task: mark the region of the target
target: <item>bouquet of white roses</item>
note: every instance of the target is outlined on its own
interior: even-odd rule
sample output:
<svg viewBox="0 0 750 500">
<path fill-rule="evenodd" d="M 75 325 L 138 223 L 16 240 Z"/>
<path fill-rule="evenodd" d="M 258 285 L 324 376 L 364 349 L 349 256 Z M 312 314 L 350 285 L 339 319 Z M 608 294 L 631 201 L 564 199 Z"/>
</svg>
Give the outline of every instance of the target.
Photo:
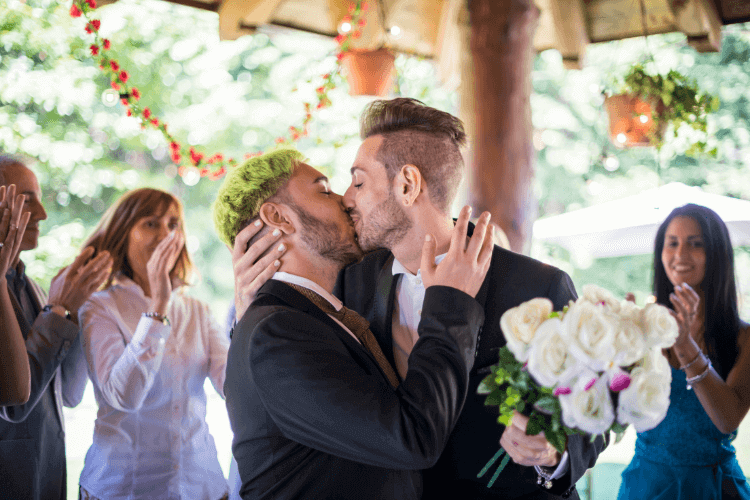
<svg viewBox="0 0 750 500">
<path fill-rule="evenodd" d="M 499 406 L 500 414 L 498 421 L 508 426 L 515 410 L 528 415 L 527 434 L 534 435 L 543 431 L 546 438 L 560 453 L 564 452 L 567 434 L 583 433 L 595 436 L 612 430 L 620 435 L 630 423 L 640 432 L 651 429 L 660 423 L 665 416 L 670 402 L 671 371 L 662 349 L 670 347 L 677 338 L 677 324 L 667 308 L 657 304 L 649 304 L 642 309 L 630 301 L 618 301 L 609 291 L 593 285 L 586 285 L 579 300 L 572 302 L 561 312 L 554 312 L 552 302 L 545 298 L 533 299 L 505 312 L 499 321 L 507 344 L 500 351 L 500 361 L 479 387 L 480 394 L 487 394 L 485 404 Z M 480 478 L 502 454 L 502 448 L 480 473 Z M 506 456 L 490 482 L 490 487 L 508 460 Z"/>
</svg>

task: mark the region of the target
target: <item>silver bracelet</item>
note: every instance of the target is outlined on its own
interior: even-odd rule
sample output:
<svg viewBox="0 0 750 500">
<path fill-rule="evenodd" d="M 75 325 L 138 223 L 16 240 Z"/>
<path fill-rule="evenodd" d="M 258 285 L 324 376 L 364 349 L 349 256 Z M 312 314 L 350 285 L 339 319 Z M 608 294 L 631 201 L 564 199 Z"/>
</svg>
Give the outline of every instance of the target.
<svg viewBox="0 0 750 500">
<path fill-rule="evenodd" d="M 171 324 L 167 316 L 159 314 L 160 313 L 154 312 L 146 312 L 141 315 L 144 317 L 150 318 L 160 322 L 166 326 L 170 326 Z"/>
<path fill-rule="evenodd" d="M 712 364 L 710 359 L 707 360 L 707 365 L 704 371 L 698 375 L 694 376 L 695 377 L 686 378 L 687 386 L 687 390 L 692 390 L 692 385 L 702 380 L 707 377 L 712 367 Z"/>
<path fill-rule="evenodd" d="M 681 367 L 679 369 L 684 371 L 686 370 L 702 357 L 703 353 L 703 352 L 699 350 L 699 351 L 695 358 L 687 364 L 683 366 L 679 366 Z"/>
<path fill-rule="evenodd" d="M 538 476 L 537 479 L 537 484 L 543 486 L 547 489 L 551 489 L 553 485 L 552 480 L 552 476 L 554 473 L 554 471 L 551 473 L 546 472 L 544 467 L 540 466 L 534 466 Z"/>
</svg>

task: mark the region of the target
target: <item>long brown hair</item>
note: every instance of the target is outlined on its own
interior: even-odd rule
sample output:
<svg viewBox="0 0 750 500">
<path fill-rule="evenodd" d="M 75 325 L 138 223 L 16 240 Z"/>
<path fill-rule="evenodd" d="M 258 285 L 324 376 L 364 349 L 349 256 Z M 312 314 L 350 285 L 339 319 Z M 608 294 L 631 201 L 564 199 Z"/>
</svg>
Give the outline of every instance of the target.
<svg viewBox="0 0 750 500">
<path fill-rule="evenodd" d="M 129 192 L 124 195 L 113 205 L 108 209 L 83 247 L 91 246 L 95 248 L 94 256 L 104 251 L 108 251 L 113 260 L 112 270 L 105 284 L 105 288 L 111 286 L 114 278 L 120 272 L 129 278 L 133 279 L 133 270 L 127 258 L 128 237 L 132 229 L 138 221 L 145 217 L 156 215 L 160 217 L 173 205 L 177 208 L 180 219 L 180 231 L 184 234 L 184 210 L 180 201 L 171 194 L 160 190 L 149 188 L 141 188 Z M 170 272 L 170 277 L 173 281 L 179 280 L 187 284 L 194 273 L 194 266 L 187 252 L 186 246 L 183 246 L 174 267 Z"/>
</svg>

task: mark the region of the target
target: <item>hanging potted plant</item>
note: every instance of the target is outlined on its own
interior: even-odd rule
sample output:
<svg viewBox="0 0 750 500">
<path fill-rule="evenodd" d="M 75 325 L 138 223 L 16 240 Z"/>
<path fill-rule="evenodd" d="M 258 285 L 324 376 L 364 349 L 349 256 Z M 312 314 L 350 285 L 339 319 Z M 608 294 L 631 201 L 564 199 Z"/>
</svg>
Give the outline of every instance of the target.
<svg viewBox="0 0 750 500">
<path fill-rule="evenodd" d="M 350 90 L 350 94 L 354 96 L 361 95 L 384 96 L 393 88 L 393 80 L 395 57 L 391 51 L 385 48 L 374 50 L 350 50 L 343 53 L 342 63 L 346 71 L 346 75 Z"/>
<path fill-rule="evenodd" d="M 704 134 L 704 139 L 694 141 L 686 152 L 689 156 L 701 153 L 716 154 L 716 148 L 706 152 L 707 114 L 718 109 L 719 102 L 717 97 L 700 92 L 695 82 L 673 69 L 666 75 L 648 75 L 641 64 L 635 64 L 626 75 L 617 95 L 605 96 L 605 106 L 608 112 L 610 135 L 613 143 L 618 147 L 655 146 L 658 150 L 663 144 L 664 133 L 669 124 L 673 125 L 675 132 L 683 123 Z"/>
</svg>

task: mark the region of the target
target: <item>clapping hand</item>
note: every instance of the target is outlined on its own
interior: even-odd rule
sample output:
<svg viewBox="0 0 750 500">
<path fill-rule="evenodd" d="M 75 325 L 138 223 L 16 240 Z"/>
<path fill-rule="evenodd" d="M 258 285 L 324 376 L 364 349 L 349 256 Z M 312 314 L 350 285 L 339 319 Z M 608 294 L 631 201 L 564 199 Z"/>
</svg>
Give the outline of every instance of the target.
<svg viewBox="0 0 750 500">
<path fill-rule="evenodd" d="M 433 235 L 427 235 L 423 248 L 420 269 L 425 288 L 436 285 L 453 287 L 475 297 L 481 287 L 489 268 L 493 249 L 492 229 L 489 225 L 490 217 L 489 212 L 485 212 L 481 215 L 470 240 L 466 242 L 469 218 L 471 213 L 471 208 L 467 206 L 461 211 L 452 233 L 450 247 L 446 256 L 439 264 L 435 264 L 435 257 L 437 244 Z"/>
<path fill-rule="evenodd" d="M 676 320 L 678 325 L 678 336 L 675 342 L 675 347 L 680 347 L 698 339 L 702 326 L 702 322 L 698 317 L 698 313 L 700 297 L 687 283 L 683 283 L 674 287 L 674 291 L 669 297 L 674 309 L 671 313 Z"/>
<path fill-rule="evenodd" d="M 270 232 L 248 247 L 248 242 L 263 229 L 263 223 L 259 218 L 256 223 L 250 225 L 242 230 L 237 234 L 232 252 L 232 260 L 235 279 L 235 299 L 236 321 L 240 319 L 254 299 L 258 291 L 273 275 L 280 266 L 280 256 L 287 250 L 284 244 L 278 246 L 272 251 L 263 256 L 269 248 L 276 243 L 281 236 L 281 231 Z"/>
<path fill-rule="evenodd" d="M 31 213 L 29 212 L 23 212 L 25 197 L 23 194 L 16 195 L 16 186 L 12 184 L 7 187 L 5 186 L 0 186 L 0 212 L 2 215 L 0 219 L 0 271 L 4 276 L 11 265 L 15 262 L 20 251 L 20 247 Z"/>
<path fill-rule="evenodd" d="M 151 300 L 152 300 L 152 311 L 164 315 L 172 292 L 172 283 L 170 274 L 176 263 L 180 253 L 184 245 L 184 236 L 179 230 L 172 230 L 157 246 L 153 252 L 147 264 L 147 269 Z"/>
<path fill-rule="evenodd" d="M 94 247 L 86 247 L 76 258 L 72 264 L 60 270 L 51 283 L 49 295 L 49 305 L 59 305 L 70 311 L 73 320 L 77 322 L 77 311 L 89 297 L 94 292 L 102 285 L 110 273 L 113 262 L 108 251 L 104 251 L 91 260 L 94 251 Z"/>
</svg>

